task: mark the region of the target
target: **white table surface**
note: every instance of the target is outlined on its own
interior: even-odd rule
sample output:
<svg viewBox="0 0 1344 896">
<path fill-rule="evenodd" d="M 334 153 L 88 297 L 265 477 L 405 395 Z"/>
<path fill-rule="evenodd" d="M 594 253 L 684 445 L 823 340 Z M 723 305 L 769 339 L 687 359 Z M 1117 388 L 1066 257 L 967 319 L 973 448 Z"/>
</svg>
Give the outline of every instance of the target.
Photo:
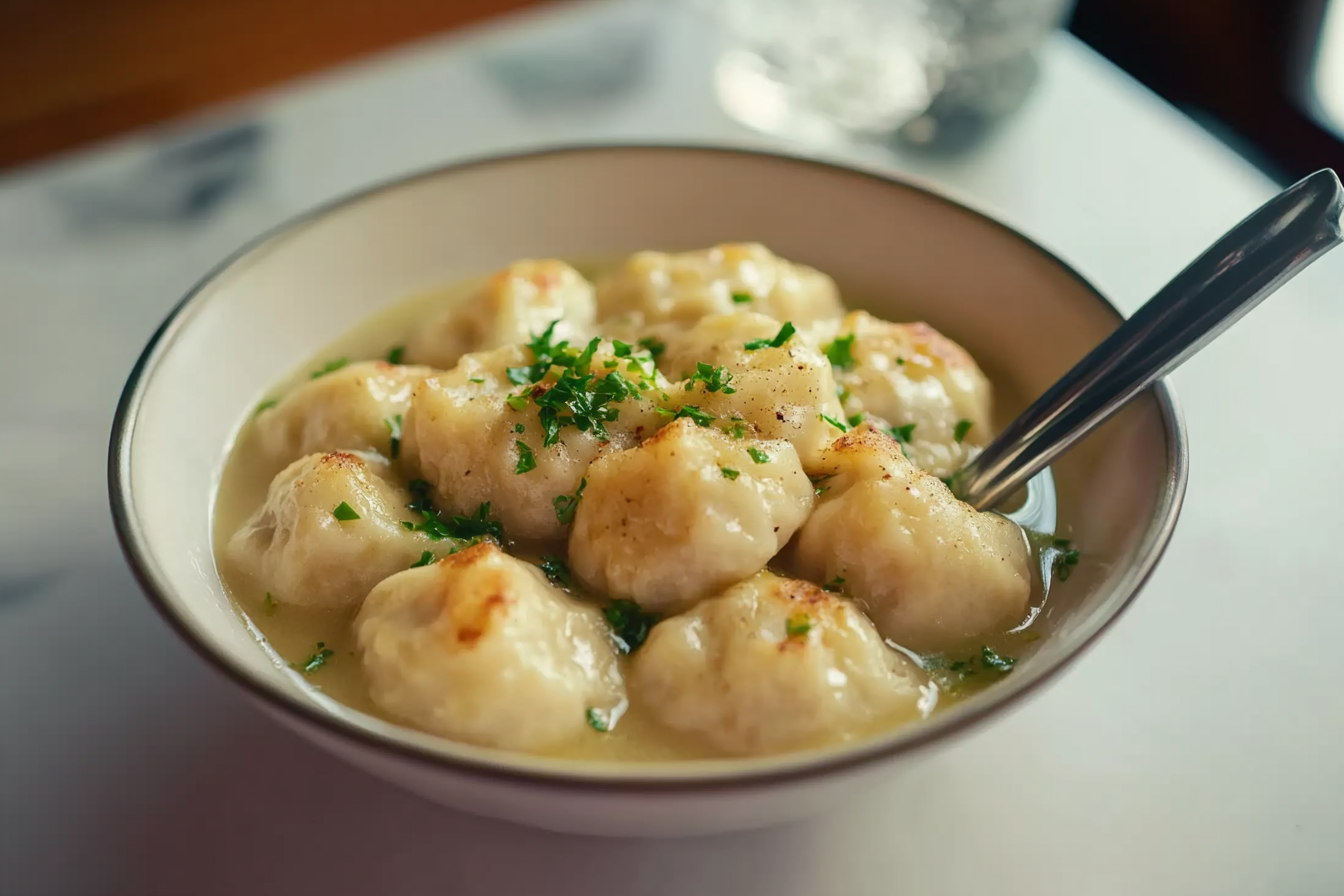
<svg viewBox="0 0 1344 896">
<path fill-rule="evenodd" d="M 105 450 L 114 404 L 135 357 L 169 307 L 211 265 L 253 234 L 319 201 L 400 172 L 482 152 L 567 141 L 670 139 L 765 144 L 717 112 L 711 90 L 712 45 L 679 11 L 626 5 L 569 9 L 435 40 L 217 112 L 213 120 L 257 119 L 266 135 L 253 174 L 206 215 L 89 219 L 90 204 L 170 189 L 172 175 L 151 164 L 153 134 L 0 178 L 0 852 L 0 894 L 156 894 L 581 893 L 717 894 L 1338 894 L 1344 891 L 1344 586 L 1340 541 L 1344 485 L 1328 468 L 1344 439 L 1338 392 L 1344 381 L 1344 251 L 1320 262 L 1176 375 L 1191 431 L 1191 478 L 1184 516 L 1169 553 L 1137 606 L 1057 685 L 1006 719 L 948 746 L 919 770 L 835 814 L 779 830 L 680 842 L 617 842 L 551 835 L 453 815 L 348 768 L 272 725 L 174 639 L 139 594 L 116 548 L 105 502 Z M 1076 42 L 1060 35 L 1049 48 L 1041 87 L 1021 113 L 971 156 L 937 162 L 868 149 L 840 153 L 924 178 L 994 209 L 1070 261 L 1130 310 L 1208 242 L 1266 198 L 1273 186 L 1226 149 Z M 620 93 L 538 114 L 521 105 L 497 77 L 498 67 L 566 48 L 590 57 L 623 15 L 628 27 L 651 27 L 647 68 Z"/>
</svg>

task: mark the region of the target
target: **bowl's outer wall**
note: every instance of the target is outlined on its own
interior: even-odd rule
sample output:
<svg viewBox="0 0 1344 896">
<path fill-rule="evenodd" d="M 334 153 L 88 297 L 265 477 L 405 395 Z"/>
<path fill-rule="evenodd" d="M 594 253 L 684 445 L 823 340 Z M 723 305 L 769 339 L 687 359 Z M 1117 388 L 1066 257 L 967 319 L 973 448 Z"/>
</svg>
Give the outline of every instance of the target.
<svg viewBox="0 0 1344 896">
<path fill-rule="evenodd" d="M 333 704 L 265 655 L 235 610 L 216 575 L 210 532 L 213 493 L 230 444 L 248 409 L 297 364 L 381 308 L 419 290 L 482 273 L 521 257 L 611 258 L 644 248 L 689 249 L 724 241 L 755 241 L 834 275 L 846 293 L 883 318 L 927 321 L 963 343 L 1011 393 L 1035 396 L 1116 326 L 1119 316 L 1084 281 L 1006 228 L 913 187 L 820 163 L 735 151 L 624 148 L 545 153 L 449 168 L 376 190 L 303 219 L 253 245 L 206 279 L 150 346 L 129 383 L 114 433 L 110 484 L 118 529 L 136 572 L 169 621 L 208 658 L 332 750 L 406 787 L 468 810 L 573 830 L 631 832 L 631 814 L 594 791 L 655 793 L 666 819 L 651 828 L 669 834 L 682 820 L 701 831 L 709 820 L 681 808 L 684 799 L 732 790 L 734 798 L 712 810 L 727 828 L 782 819 L 780 781 L 816 790 L 822 767 L 838 782 L 841 768 L 901 754 L 991 713 L 1045 681 L 1097 634 L 1132 597 L 1170 537 L 1184 484 L 1181 425 L 1166 385 L 1140 399 L 1056 466 L 1076 540 L 1092 561 L 1070 583 L 1072 606 L 1056 622 L 1062 632 L 1002 685 L 943 716 L 932 726 L 828 755 L 820 764 L 805 757 L 697 770 L 583 769 L 543 760 L 505 758 L 397 728 Z M 528 810 L 525 792 L 553 787 L 584 813 Z"/>
</svg>

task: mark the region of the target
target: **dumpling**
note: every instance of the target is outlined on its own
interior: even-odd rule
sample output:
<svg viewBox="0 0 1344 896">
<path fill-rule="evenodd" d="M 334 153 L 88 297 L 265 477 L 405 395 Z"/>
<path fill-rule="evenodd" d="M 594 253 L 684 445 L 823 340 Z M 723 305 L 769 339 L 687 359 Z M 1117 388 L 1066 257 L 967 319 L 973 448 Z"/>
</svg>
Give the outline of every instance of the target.
<svg viewBox="0 0 1344 896">
<path fill-rule="evenodd" d="M 350 364 L 309 380 L 284 397 L 273 407 L 260 411 L 255 421 L 254 436 L 259 449 L 275 470 L 303 456 L 317 452 L 361 451 L 391 454 L 391 439 L 399 426 L 396 421 L 408 408 L 413 389 L 431 370 L 426 367 L 395 365 L 382 361 L 369 361 Z"/>
<path fill-rule="evenodd" d="M 411 515 L 404 509 L 412 497 L 403 489 L 382 478 L 389 472 L 384 460 L 343 452 L 305 456 L 284 469 L 270 484 L 265 504 L 230 538 L 226 553 L 228 560 L 280 603 L 327 608 L 342 608 L 357 605 L 378 581 L 413 564 L 432 544 L 426 535 L 403 528 L 401 522 Z M 337 508 L 346 505 L 356 518 L 338 519 Z"/>
<path fill-rule="evenodd" d="M 814 269 L 779 258 L 761 244 L 724 244 L 708 249 L 677 254 L 647 251 L 632 255 L 619 270 L 600 281 L 597 290 L 597 305 L 600 319 L 638 313 L 646 325 L 672 321 L 691 324 L 706 315 L 753 311 L 803 326 L 821 318 L 838 317 L 844 313 L 835 284 L 829 277 Z"/>
<path fill-rule="evenodd" d="M 634 657 L 630 677 L 631 692 L 666 727 L 701 738 L 727 754 L 752 755 L 803 747 L 868 734 L 876 724 L 890 722 L 897 713 L 916 717 L 920 678 L 910 662 L 886 645 L 866 617 L 848 601 L 809 583 L 763 572 L 701 603 L 687 613 L 659 622 Z"/>
<path fill-rule="evenodd" d="M 917 469 L 902 453 L 898 443 L 883 433 L 864 427 L 841 438 L 826 452 L 821 465 L 823 493 L 795 543 L 798 573 L 817 582 L 833 582 L 862 603 L 882 635 L 910 649 L 935 651 L 964 646 L 985 635 L 1005 631 L 1025 618 L 1031 591 L 1027 542 L 1020 527 L 998 514 L 978 512 L 957 499 L 937 477 Z"/>
<path fill-rule="evenodd" d="M 699 363 L 726 367 L 733 377 L 729 389 L 710 390 L 711 383 L 674 383 L 671 393 L 678 401 L 698 407 L 726 421 L 743 420 L 764 439 L 786 439 L 793 444 L 807 472 L 812 473 L 821 451 L 843 432 L 845 424 L 830 363 L 820 351 L 786 329 L 787 325 L 754 313 L 709 316 L 679 336 L 669 339 L 660 364 L 672 377 L 695 372 Z M 763 342 L 768 343 L 752 350 L 745 346 Z"/>
<path fill-rule="evenodd" d="M 559 419 L 575 417 L 572 408 L 556 413 L 549 426 L 537 401 L 558 388 L 575 388 L 574 367 L 553 368 L 536 384 L 512 385 L 506 370 L 513 368 L 515 379 L 530 379 L 523 366 L 535 363 L 529 350 L 516 345 L 464 358 L 453 371 L 425 379 L 416 391 L 403 426 L 405 463 L 412 474 L 429 482 L 437 492 L 440 505 L 457 514 L 470 515 L 486 501 L 509 537 L 525 539 L 562 539 L 566 534 L 570 515 L 559 512 L 578 491 L 589 464 L 603 452 L 631 447 L 657 430 L 662 420 L 655 407 L 668 383 L 657 372 L 647 352 L 616 355 L 612 342 L 599 343 L 584 364 L 592 378 L 574 393 L 574 401 L 611 417 L 583 430 Z M 548 430 L 556 433 L 553 445 L 545 445 Z M 618 394 L 620 400 L 600 400 Z"/>
<path fill-rule="evenodd" d="M 593 736 L 588 713 L 606 722 L 625 708 L 625 693 L 612 642 L 599 611 L 575 601 L 551 585 L 535 566 L 508 556 L 492 542 L 483 542 L 425 567 L 403 571 L 381 582 L 367 597 L 353 626 L 372 700 L 385 711 L 425 731 L 480 746 L 532 752 L 544 750 L 581 736 Z"/>
<path fill-rule="evenodd" d="M 834 374 L 843 394 L 845 414 L 874 416 L 879 427 L 892 429 L 906 443 L 906 452 L 918 466 L 940 477 L 948 477 L 971 459 L 974 449 L 986 445 L 993 435 L 991 383 L 966 351 L 925 323 L 896 324 L 880 320 L 860 310 L 845 316 L 829 355 L 838 362 Z"/>
<path fill-rule="evenodd" d="M 678 609 L 716 592 L 760 569 L 781 549 L 806 518 L 814 499 L 813 488 L 789 442 L 737 440 L 685 418 L 673 421 L 637 447 L 601 456 L 589 467 L 587 489 L 577 508 L 569 542 L 570 569 L 590 588 L 614 598 L 630 598 L 651 611 Z"/>
<path fill-rule="evenodd" d="M 477 291 L 440 314 L 413 334 L 406 346 L 406 360 L 441 368 L 453 367 L 465 353 L 529 341 L 533 335 L 542 333 L 555 321 L 555 340 L 585 341 L 588 337 L 594 318 L 594 293 L 592 285 L 573 267 L 557 259 L 519 261 L 492 275 Z"/>
</svg>

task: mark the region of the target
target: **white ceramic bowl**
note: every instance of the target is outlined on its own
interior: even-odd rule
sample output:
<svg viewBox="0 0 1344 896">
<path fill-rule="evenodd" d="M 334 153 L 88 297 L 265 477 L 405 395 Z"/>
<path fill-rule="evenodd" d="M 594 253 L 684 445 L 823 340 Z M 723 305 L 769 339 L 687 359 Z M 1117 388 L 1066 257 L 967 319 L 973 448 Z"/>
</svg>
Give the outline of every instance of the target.
<svg viewBox="0 0 1344 896">
<path fill-rule="evenodd" d="M 111 504 L 126 556 L 153 603 L 184 639 L 271 715 L 326 750 L 429 799 L 466 811 L 557 830 L 622 835 L 690 834 L 773 824 L 817 811 L 905 764 L 911 755 L 998 715 L 1059 674 L 1130 602 L 1158 560 L 1175 525 L 1186 476 L 1182 424 L 1170 388 L 1162 382 L 1055 466 L 1063 516 L 1088 559 L 1050 610 L 1057 632 L 1000 684 L 922 724 L 842 748 L 767 759 L 648 765 L 597 765 L 520 756 L 456 744 L 353 711 L 303 686 L 264 652 L 222 587 L 211 548 L 211 516 L 222 464 L 245 415 L 271 384 L 372 313 L 417 291 L 488 271 L 520 257 L 617 258 L 638 249 L 688 250 L 724 241 L 754 240 L 835 276 L 850 302 L 892 319 L 928 321 L 964 344 L 1009 394 L 1033 398 L 1117 325 L 1120 316 L 1095 290 L 1055 258 L 998 223 L 910 184 L 816 162 L 748 152 L 692 148 L 610 147 L 567 149 L 459 164 L 381 186 L 315 211 L 255 241 L 213 271 L 179 304 L 150 342 L 131 375 L 116 416 L 109 458 Z M 1007 399 L 999 417 L 1018 411 L 1022 402 Z"/>
</svg>

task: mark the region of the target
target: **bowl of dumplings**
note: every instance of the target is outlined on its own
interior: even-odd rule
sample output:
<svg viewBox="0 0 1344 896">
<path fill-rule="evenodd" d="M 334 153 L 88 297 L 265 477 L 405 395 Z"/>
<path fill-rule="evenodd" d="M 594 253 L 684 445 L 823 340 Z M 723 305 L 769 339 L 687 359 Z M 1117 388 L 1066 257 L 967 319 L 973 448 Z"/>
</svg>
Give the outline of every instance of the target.
<svg viewBox="0 0 1344 896">
<path fill-rule="evenodd" d="M 839 806 L 966 730 L 990 723 L 1053 680 L 1130 604 L 1159 559 L 1176 522 L 1186 477 L 1183 427 L 1171 388 L 1161 382 L 1055 465 L 1054 526 L 1038 532 L 956 500 L 945 481 L 1121 320 L 1115 308 L 1065 264 L 1005 225 L 927 189 L 874 173 L 786 156 L 710 147 L 567 148 L 460 163 L 377 187 L 311 212 L 244 247 L 193 288 L 155 335 L 131 374 L 115 419 L 109 462 L 112 511 L 128 561 L 152 603 L 187 644 L 277 720 L 314 744 L 405 789 L 459 810 L 554 830 L 625 836 L 673 836 L 766 826 Z"/>
</svg>

